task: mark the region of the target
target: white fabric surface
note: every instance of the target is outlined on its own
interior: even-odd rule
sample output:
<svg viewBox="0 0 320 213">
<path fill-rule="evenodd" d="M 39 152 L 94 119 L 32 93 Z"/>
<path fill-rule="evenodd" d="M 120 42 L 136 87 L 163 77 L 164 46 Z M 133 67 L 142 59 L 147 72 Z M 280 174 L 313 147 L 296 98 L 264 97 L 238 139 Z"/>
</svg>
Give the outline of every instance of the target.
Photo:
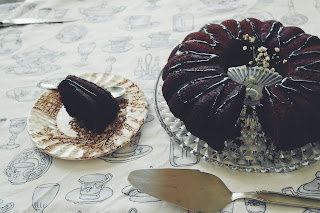
<svg viewBox="0 0 320 213">
<path fill-rule="evenodd" d="M 45 25 L 34 25 L 0 28 L 0 55 L 1 59 L 0 88 L 0 146 L 12 142 L 21 146 L 12 149 L 0 149 L 0 178 L 0 207 L 8 206 L 11 212 L 34 212 L 33 200 L 40 195 L 35 187 L 50 183 L 59 183 L 59 191 L 48 191 L 55 199 L 45 208 L 43 212 L 119 212 L 123 213 L 178 212 L 188 212 L 165 202 L 155 200 L 133 190 L 126 179 L 131 170 L 144 168 L 180 168 L 199 169 L 219 176 L 233 192 L 268 190 L 280 192 L 290 186 L 292 192 L 296 192 L 300 186 L 319 178 L 320 162 L 290 173 L 273 174 L 245 173 L 215 166 L 187 153 L 175 144 L 170 142 L 170 138 L 160 124 L 155 113 L 154 106 L 153 92 L 157 75 L 165 63 L 172 49 L 190 32 L 196 31 L 209 22 L 218 22 L 231 18 L 255 17 L 262 20 L 273 19 L 282 21 L 286 25 L 297 25 L 310 34 L 319 36 L 320 0 L 289 1 L 271 0 L 180 0 L 176 1 L 166 0 L 95 1 L 73 0 L 52 0 L 48 1 L 27 1 L 23 3 L 4 4 L 0 5 L 0 18 L 31 17 L 43 17 L 52 18 L 57 17 L 76 18 L 80 21 L 68 23 Z M 109 72 L 123 76 L 133 81 L 144 91 L 149 102 L 149 116 L 155 118 L 143 125 L 138 146 L 142 154 L 124 158 L 98 159 L 83 161 L 67 161 L 47 156 L 44 160 L 46 171 L 39 172 L 40 176 L 21 184 L 16 185 L 11 182 L 5 172 L 10 163 L 18 156 L 40 159 L 37 153 L 31 148 L 35 146 L 28 136 L 25 120 L 38 94 L 36 84 L 47 77 L 57 76 L 62 73 L 70 73 L 76 75 L 95 72 Z M 284 212 L 309 213 L 320 213 L 320 210 L 288 207 L 261 203 L 249 205 L 243 200 L 238 200 L 227 207 L 223 212 L 278 213 Z M 79 197 L 80 180 L 83 176 L 97 173 L 112 174 L 112 178 L 106 185 L 99 198 L 89 203 Z M 82 60 L 82 66 L 79 46 L 86 42 L 93 42 L 93 51 L 88 54 L 88 58 Z M 19 126 L 12 128 L 17 119 L 21 117 Z M 319 186 L 314 186 L 319 197 Z M 114 46 L 118 38 L 118 46 Z M 22 153 L 30 153 L 31 157 Z M 76 33 L 69 32 L 76 29 Z"/>
</svg>

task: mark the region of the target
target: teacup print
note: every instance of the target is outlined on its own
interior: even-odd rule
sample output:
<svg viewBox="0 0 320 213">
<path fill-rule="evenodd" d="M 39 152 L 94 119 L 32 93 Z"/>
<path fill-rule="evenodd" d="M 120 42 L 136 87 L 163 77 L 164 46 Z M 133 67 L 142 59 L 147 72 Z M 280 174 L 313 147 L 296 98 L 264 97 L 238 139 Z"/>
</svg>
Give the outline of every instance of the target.
<svg viewBox="0 0 320 213">
<path fill-rule="evenodd" d="M 112 173 L 111 175 L 110 173 L 106 175 L 102 174 L 91 174 L 84 176 L 79 179 L 79 181 L 81 184 L 80 195 L 81 193 L 80 199 L 89 200 L 96 199 L 100 197 L 100 193 L 108 181 L 112 178 Z"/>
<path fill-rule="evenodd" d="M 131 16 L 129 19 L 129 25 L 131 28 L 135 28 L 146 27 L 150 24 L 151 16 L 143 15 L 139 15 L 135 16 Z"/>
<path fill-rule="evenodd" d="M 138 147 L 138 142 L 140 141 L 136 140 L 131 140 L 130 142 L 121 148 L 115 151 L 112 155 L 115 157 L 130 157 L 134 155 L 135 153 L 136 148 Z"/>
<path fill-rule="evenodd" d="M 23 184 L 27 182 L 30 176 L 32 171 L 34 170 L 35 164 L 31 162 L 20 162 L 22 163 L 17 163 L 12 165 L 12 166 L 7 172 L 9 182 L 14 185 Z"/>
<path fill-rule="evenodd" d="M 151 16 L 149 15 L 133 15 L 135 16 L 130 16 L 127 20 L 128 23 L 125 25 L 120 26 L 121 29 L 130 30 L 142 29 L 154 27 L 159 26 L 159 22 L 151 22 Z"/>
<path fill-rule="evenodd" d="M 110 154 L 100 157 L 99 158 L 107 162 L 116 163 L 123 163 L 131 161 L 136 160 L 148 154 L 152 151 L 153 147 L 146 145 L 139 145 L 140 138 L 141 136 L 141 132 L 139 132 L 129 143 L 117 150 Z"/>
<path fill-rule="evenodd" d="M 32 181 L 41 177 L 50 167 L 52 163 L 52 157 L 46 154 L 39 149 L 34 147 L 35 148 L 30 148 L 25 150 L 16 156 L 8 165 L 4 171 L 8 178 L 8 180 L 12 185 L 23 184 Z"/>
<path fill-rule="evenodd" d="M 160 33 L 158 34 L 154 34 L 148 37 L 152 38 L 151 39 L 151 45 L 154 46 L 159 46 L 168 44 L 170 35 L 169 33 Z"/>
<path fill-rule="evenodd" d="M 129 43 L 128 42 L 133 38 L 130 36 L 118 36 L 120 37 L 115 37 L 109 40 L 110 42 L 110 44 L 106 45 L 102 48 L 103 51 L 113 53 L 117 53 L 126 52 L 133 48 L 134 46 L 133 44 Z"/>
<path fill-rule="evenodd" d="M 264 213 L 266 210 L 266 203 L 264 202 L 252 199 L 250 199 L 246 198 L 245 201 L 245 205 L 248 212 L 249 213 Z"/>
<path fill-rule="evenodd" d="M 57 39 L 62 43 L 71 43 L 77 41 L 81 39 L 87 35 L 88 31 L 87 27 L 78 25 L 70 25 L 61 29 L 56 36 Z"/>
<path fill-rule="evenodd" d="M 122 193 L 128 196 L 129 196 L 129 200 L 135 202 L 143 203 L 148 202 L 155 202 L 160 201 L 160 200 L 142 192 L 135 188 L 131 185 L 128 185 L 122 189 Z"/>
<path fill-rule="evenodd" d="M 163 48 L 161 49 L 171 48 L 178 43 L 178 40 L 169 39 L 171 35 L 170 33 L 163 33 L 159 32 L 161 33 L 156 33 L 149 36 L 150 40 L 151 41 L 148 41 L 141 43 L 141 46 L 147 48 L 145 49 L 156 48 Z"/>
<path fill-rule="evenodd" d="M 21 102 L 33 101 L 35 100 L 42 94 L 44 90 L 39 88 L 35 86 L 28 86 L 26 87 L 18 87 L 10 90 L 6 92 L 7 97 L 11 99 L 15 99 L 16 101 Z"/>
<path fill-rule="evenodd" d="M 79 182 L 81 183 L 81 187 L 73 190 L 67 194 L 65 198 L 70 202 L 72 202 L 78 204 L 93 204 L 99 202 L 101 202 L 107 199 L 113 195 L 113 191 L 109 188 L 104 186 L 112 179 L 113 175 L 111 173 L 105 174 L 98 173 L 94 174 L 90 174 L 80 177 Z"/>
</svg>

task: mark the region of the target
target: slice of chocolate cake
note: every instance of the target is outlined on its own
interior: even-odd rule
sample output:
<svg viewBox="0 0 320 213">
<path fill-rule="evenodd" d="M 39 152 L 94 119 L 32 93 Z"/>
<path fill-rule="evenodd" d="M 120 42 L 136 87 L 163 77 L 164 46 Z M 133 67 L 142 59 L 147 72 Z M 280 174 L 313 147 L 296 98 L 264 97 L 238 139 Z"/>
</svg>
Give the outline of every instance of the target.
<svg viewBox="0 0 320 213">
<path fill-rule="evenodd" d="M 59 85 L 57 90 L 59 93 L 61 98 L 60 98 L 66 109 L 69 115 L 77 120 L 82 122 L 86 128 L 100 132 L 104 130 L 109 124 L 113 122 L 117 115 L 120 109 L 117 101 L 110 93 L 99 86 L 93 83 L 86 80 L 72 75 L 68 75 Z"/>
</svg>

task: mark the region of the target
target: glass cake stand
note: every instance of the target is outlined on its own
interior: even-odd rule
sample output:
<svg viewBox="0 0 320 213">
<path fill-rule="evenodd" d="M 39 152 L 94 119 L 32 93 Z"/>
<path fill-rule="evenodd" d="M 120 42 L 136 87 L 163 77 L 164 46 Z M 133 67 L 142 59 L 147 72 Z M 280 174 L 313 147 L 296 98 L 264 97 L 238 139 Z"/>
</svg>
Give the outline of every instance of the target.
<svg viewBox="0 0 320 213">
<path fill-rule="evenodd" d="M 320 142 L 310 143 L 300 148 L 288 151 L 275 151 L 273 146 L 268 144 L 268 140 L 265 136 L 254 110 L 248 110 L 249 106 L 244 106 L 238 120 L 238 125 L 242 125 L 241 137 L 236 139 L 232 139 L 225 141 L 225 146 L 222 151 L 218 151 L 210 147 L 206 142 L 195 136 L 187 130 L 183 122 L 172 114 L 163 96 L 162 91 L 163 81 L 161 77 L 162 73 L 159 74 L 155 88 L 155 110 L 162 126 L 165 129 L 169 136 L 174 138 L 177 143 L 187 151 L 207 161 L 219 166 L 226 167 L 233 170 L 238 170 L 248 172 L 258 172 L 265 173 L 270 172 L 277 173 L 281 173 L 293 171 L 299 168 L 307 166 L 320 160 Z"/>
</svg>

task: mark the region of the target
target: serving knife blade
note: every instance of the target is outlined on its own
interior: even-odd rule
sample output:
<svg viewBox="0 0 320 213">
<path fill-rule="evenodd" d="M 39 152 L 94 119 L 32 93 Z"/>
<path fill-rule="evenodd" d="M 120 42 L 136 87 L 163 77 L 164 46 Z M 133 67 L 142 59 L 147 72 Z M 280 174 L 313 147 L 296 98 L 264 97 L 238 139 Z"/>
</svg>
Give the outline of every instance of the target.
<svg viewBox="0 0 320 213">
<path fill-rule="evenodd" d="M 223 182 L 221 179 L 214 175 L 197 170 L 187 169 L 144 169 L 140 170 L 135 170 L 129 174 L 128 179 L 132 186 L 140 191 L 159 199 L 191 211 L 210 212 L 219 212 L 227 205 L 234 200 L 248 198 L 264 201 L 265 202 L 297 207 L 320 208 L 320 199 L 308 197 L 299 196 L 267 191 L 247 192 L 231 192 Z"/>
<path fill-rule="evenodd" d="M 0 27 L 4 27 L 16 25 L 36 24 L 43 24 L 56 23 L 60 23 L 77 21 L 79 19 L 61 18 L 48 19 L 40 18 L 15 18 L 13 19 L 4 19 L 0 20 Z"/>
</svg>

